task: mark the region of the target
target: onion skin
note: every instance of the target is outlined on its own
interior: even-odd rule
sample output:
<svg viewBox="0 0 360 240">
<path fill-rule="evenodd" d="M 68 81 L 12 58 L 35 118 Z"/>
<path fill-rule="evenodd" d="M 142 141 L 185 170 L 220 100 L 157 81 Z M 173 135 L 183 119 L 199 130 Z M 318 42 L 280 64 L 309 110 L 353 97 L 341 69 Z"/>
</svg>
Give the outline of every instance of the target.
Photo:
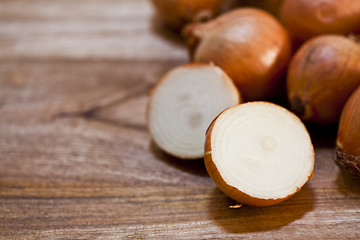
<svg viewBox="0 0 360 240">
<path fill-rule="evenodd" d="M 360 87 L 358 87 L 348 100 L 342 112 L 340 120 L 336 144 L 336 159 L 335 161 L 339 167 L 352 174 L 360 177 Z"/>
<path fill-rule="evenodd" d="M 301 43 L 314 36 L 322 34 L 339 34 L 360 33 L 360 0 L 319 0 L 315 1 L 311 0 L 284 0 L 280 13 L 280 18 L 290 33 L 295 42 Z"/>
<path fill-rule="evenodd" d="M 227 0 L 152 0 L 154 6 L 161 19 L 163 20 L 165 24 L 174 29 L 178 30 L 188 23 L 195 22 L 212 18 L 223 10 L 227 6 L 228 2 Z"/>
<path fill-rule="evenodd" d="M 360 84 L 360 45 L 351 39 L 338 35 L 324 35 L 312 39 L 308 41 L 296 52 L 291 61 L 288 69 L 287 84 L 288 99 L 290 104 L 290 108 L 303 120 L 319 124 L 332 124 L 338 122 L 342 109 L 350 95 Z"/>
<path fill-rule="evenodd" d="M 221 191 L 234 200 L 241 203 L 251 206 L 262 207 L 275 205 L 280 203 L 286 200 L 291 197 L 299 191 L 302 189 L 298 187 L 295 192 L 283 198 L 269 199 L 262 199 L 251 196 L 228 184 L 226 182 L 222 177 L 220 173 L 212 159 L 212 153 L 211 155 L 212 150 L 211 141 L 211 133 L 217 119 L 225 110 L 217 116 L 212 122 L 206 132 L 205 149 L 204 161 L 206 169 L 209 175 Z M 309 180 L 311 180 L 313 176 L 313 171 L 309 177 Z"/>
<path fill-rule="evenodd" d="M 185 29 L 184 34 L 187 38 L 189 48 L 194 60 L 198 62 L 212 62 L 223 69 L 232 79 L 244 96 L 245 101 L 260 100 L 264 100 L 281 95 L 285 83 L 282 77 L 284 73 L 291 54 L 291 44 L 287 33 L 284 27 L 271 15 L 263 10 L 252 8 L 239 8 L 226 13 L 211 21 L 204 23 L 192 24 Z"/>
</svg>

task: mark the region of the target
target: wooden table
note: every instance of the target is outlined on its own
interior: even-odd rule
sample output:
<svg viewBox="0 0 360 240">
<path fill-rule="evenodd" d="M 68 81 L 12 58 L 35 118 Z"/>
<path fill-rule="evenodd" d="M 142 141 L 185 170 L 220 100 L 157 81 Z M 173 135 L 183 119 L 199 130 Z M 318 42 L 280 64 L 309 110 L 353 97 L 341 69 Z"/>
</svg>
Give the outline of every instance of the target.
<svg viewBox="0 0 360 240">
<path fill-rule="evenodd" d="M 316 148 L 315 177 L 298 194 L 277 206 L 262 208 L 245 206 L 239 209 L 229 209 L 235 203 L 219 191 L 207 174 L 202 161 L 182 161 L 168 156 L 159 150 L 151 140 L 145 125 L 145 107 L 149 91 L 163 74 L 170 69 L 188 61 L 187 51 L 179 39 L 162 28 L 154 16 L 150 3 L 145 0 L 84 0 L 80 1 L 64 0 L 2 0 L 0 4 L 0 239 L 88 239 L 92 238 L 115 239 L 219 239 L 228 238 L 279 239 L 283 238 L 296 239 L 329 239 L 360 238 L 360 182 L 343 175 L 333 161 L 333 148 L 336 135 L 336 127 L 311 127 L 310 131 Z"/>
</svg>

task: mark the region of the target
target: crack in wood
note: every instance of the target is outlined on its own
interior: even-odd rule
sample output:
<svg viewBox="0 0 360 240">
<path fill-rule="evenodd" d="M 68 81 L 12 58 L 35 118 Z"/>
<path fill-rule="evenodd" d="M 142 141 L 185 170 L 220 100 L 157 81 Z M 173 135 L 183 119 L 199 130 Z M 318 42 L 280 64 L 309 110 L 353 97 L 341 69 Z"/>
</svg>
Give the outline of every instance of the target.
<svg viewBox="0 0 360 240">
<path fill-rule="evenodd" d="M 56 114 L 52 119 L 65 118 L 83 118 L 89 120 L 97 121 L 106 124 L 118 127 L 122 127 L 142 131 L 146 131 L 146 126 L 138 124 L 134 124 L 118 120 L 113 120 L 102 117 L 98 114 L 105 109 L 113 107 L 117 105 L 121 105 L 135 98 L 140 97 L 147 93 L 149 91 L 149 87 L 138 90 L 117 98 L 112 98 L 111 102 L 105 100 L 103 104 L 92 106 L 85 110 L 76 112 L 61 112 Z"/>
<path fill-rule="evenodd" d="M 111 125 L 113 126 L 126 128 L 141 131 L 147 131 L 147 127 L 143 125 L 138 124 L 134 124 L 126 122 L 118 121 L 114 121 L 109 119 L 96 117 L 93 117 L 89 120 L 100 122 L 104 124 Z"/>
</svg>

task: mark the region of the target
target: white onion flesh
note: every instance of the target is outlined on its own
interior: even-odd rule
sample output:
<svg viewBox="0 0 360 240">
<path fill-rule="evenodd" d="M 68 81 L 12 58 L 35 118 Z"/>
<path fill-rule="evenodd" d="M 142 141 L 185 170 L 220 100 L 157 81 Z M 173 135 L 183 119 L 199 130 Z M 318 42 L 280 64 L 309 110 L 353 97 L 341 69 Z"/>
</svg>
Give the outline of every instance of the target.
<svg viewBox="0 0 360 240">
<path fill-rule="evenodd" d="M 166 152 L 179 158 L 188 159 L 194 159 L 203 157 L 204 153 L 204 146 L 206 130 L 213 119 L 223 110 L 239 103 L 240 99 L 239 93 L 229 77 L 218 67 L 208 64 L 190 64 L 176 68 L 166 74 L 153 90 L 148 107 L 148 124 L 149 130 L 154 140 L 159 147 Z"/>
<path fill-rule="evenodd" d="M 275 199 L 284 198 L 296 192 L 307 182 L 312 173 L 314 165 L 314 151 L 309 134 L 299 118 L 284 108 L 271 103 L 261 102 L 252 102 L 233 107 L 222 113 L 217 119 L 212 129 L 211 136 L 211 150 L 212 159 L 222 178 L 227 184 L 254 198 L 263 199 Z"/>
</svg>

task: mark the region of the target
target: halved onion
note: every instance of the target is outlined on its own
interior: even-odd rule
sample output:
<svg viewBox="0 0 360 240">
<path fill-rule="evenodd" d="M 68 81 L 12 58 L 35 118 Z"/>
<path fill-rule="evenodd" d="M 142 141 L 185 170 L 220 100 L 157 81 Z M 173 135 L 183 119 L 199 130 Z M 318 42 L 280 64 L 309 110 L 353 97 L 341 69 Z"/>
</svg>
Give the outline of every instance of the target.
<svg viewBox="0 0 360 240">
<path fill-rule="evenodd" d="M 148 123 L 148 128 L 153 139 L 160 148 L 171 155 L 184 159 L 195 159 L 203 157 L 204 153 L 205 132 L 212 120 L 222 111 L 227 108 L 237 104 L 242 100 L 240 94 L 230 78 L 219 68 L 210 64 L 192 63 L 177 68 L 169 72 L 160 80 L 151 93 L 147 111 Z"/>
<path fill-rule="evenodd" d="M 249 102 L 232 107 L 222 112 L 210 126 L 207 132 L 205 148 L 205 163 L 208 173 L 220 189 L 229 197 L 241 203 L 254 206 L 263 206 L 274 205 L 287 199 L 296 193 L 312 177 L 314 164 L 314 149 L 309 135 L 305 127 L 298 117 L 284 108 L 268 102 Z"/>
</svg>

